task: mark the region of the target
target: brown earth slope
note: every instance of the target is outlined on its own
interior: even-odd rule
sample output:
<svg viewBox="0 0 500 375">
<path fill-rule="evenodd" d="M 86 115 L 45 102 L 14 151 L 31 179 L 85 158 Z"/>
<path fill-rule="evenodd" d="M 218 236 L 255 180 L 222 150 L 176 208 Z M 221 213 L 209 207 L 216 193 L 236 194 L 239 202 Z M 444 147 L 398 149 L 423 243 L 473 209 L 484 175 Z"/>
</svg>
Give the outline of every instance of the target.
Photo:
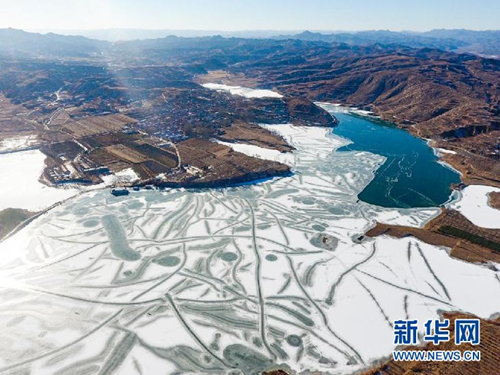
<svg viewBox="0 0 500 375">
<path fill-rule="evenodd" d="M 450 256 L 471 262 L 487 262 L 491 261 L 500 263 L 500 230 L 494 229 L 487 229 L 479 227 L 473 224 L 457 211 L 443 209 L 442 213 L 437 217 L 429 222 L 424 228 L 416 228 L 383 224 L 378 223 L 375 227 L 366 232 L 366 236 L 375 237 L 382 235 L 387 235 L 398 238 L 412 236 L 433 245 L 447 247 L 451 249 Z"/>
<path fill-rule="evenodd" d="M 380 45 L 363 48 L 341 47 L 303 52 L 297 62 L 290 64 L 290 52 L 281 56 L 277 53 L 273 57 L 256 63 L 250 62 L 227 68 L 234 73 L 233 80 L 245 74 L 245 81 L 252 79 L 262 87 L 275 88 L 286 95 L 320 101 L 338 102 L 371 110 L 386 120 L 394 122 L 420 137 L 432 139 L 436 146 L 458 151 L 456 155 L 447 157 L 450 163 L 465 174 L 464 181 L 474 183 L 484 183 L 500 187 L 500 61 L 469 55 L 462 55 L 430 49 L 415 50 L 406 48 L 392 49 Z"/>
<path fill-rule="evenodd" d="M 265 148 L 277 150 L 281 152 L 289 152 L 293 150 L 293 147 L 288 144 L 282 137 L 270 132 L 258 125 L 241 122 L 237 122 L 230 127 L 223 128 L 222 134 L 217 137 L 217 138 L 223 141 L 232 142 L 241 142 Z"/>
<path fill-rule="evenodd" d="M 176 187 L 215 187 L 233 185 L 255 180 L 290 174 L 290 167 L 280 163 L 251 157 L 234 151 L 229 147 L 203 139 L 190 139 L 179 143 L 177 147 L 182 163 L 182 167 L 169 171 L 161 182 L 156 183 L 161 186 Z"/>
<path fill-rule="evenodd" d="M 489 195 L 489 203 L 492 207 L 497 209 L 500 210 L 500 192 L 491 192 Z"/>
</svg>

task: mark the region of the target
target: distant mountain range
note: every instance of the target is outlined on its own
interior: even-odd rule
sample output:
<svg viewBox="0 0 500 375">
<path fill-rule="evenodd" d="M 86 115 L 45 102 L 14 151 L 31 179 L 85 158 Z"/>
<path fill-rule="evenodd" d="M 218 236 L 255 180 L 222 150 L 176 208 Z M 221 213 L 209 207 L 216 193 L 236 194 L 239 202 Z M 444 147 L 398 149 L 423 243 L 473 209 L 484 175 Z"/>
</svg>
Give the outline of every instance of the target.
<svg viewBox="0 0 500 375">
<path fill-rule="evenodd" d="M 212 30 L 184 30 L 162 29 L 142 29 L 112 28 L 110 29 L 82 30 L 54 30 L 42 29 L 32 30 L 32 32 L 44 33 L 53 32 L 61 35 L 74 36 L 83 36 L 92 39 L 102 40 L 112 42 L 163 38 L 168 36 L 189 37 L 199 37 L 216 36 L 250 38 L 267 38 L 274 37 L 281 34 L 297 34 L 303 30 L 287 31 L 265 30 L 230 31 Z"/>
<path fill-rule="evenodd" d="M 51 106 L 60 89 L 71 99 L 71 107 L 81 107 L 95 111 L 113 112 L 130 105 L 142 114 L 138 118 L 148 118 L 147 105 L 142 109 L 145 100 L 165 107 L 163 93 L 179 93 L 180 103 L 179 128 L 185 121 L 185 108 L 197 107 L 197 123 L 208 131 L 215 117 L 198 103 L 197 90 L 202 90 L 197 83 L 201 76 L 213 83 L 223 80 L 228 84 L 275 89 L 288 97 L 314 101 L 326 101 L 347 104 L 370 110 L 385 119 L 407 128 L 419 136 L 439 142 L 442 147 L 461 151 L 450 163 L 470 180 L 481 181 L 485 180 L 500 186 L 498 175 L 500 168 L 500 60 L 489 56 L 499 56 L 499 31 L 436 30 L 426 33 L 375 31 L 324 34 L 309 32 L 265 38 L 246 38 L 211 36 L 189 38 L 174 36 L 153 39 L 110 42 L 75 36 L 28 33 L 20 30 L 4 29 L 0 31 L 0 91 L 15 104 L 21 104 L 31 109 L 39 107 L 43 97 Z M 303 112 L 299 105 L 296 112 Z"/>
<path fill-rule="evenodd" d="M 6 54 L 10 54 L 17 57 L 30 56 L 34 55 L 38 56 L 67 57 L 83 57 L 88 55 L 97 53 L 108 45 L 108 43 L 96 40 L 92 40 L 81 36 L 65 36 L 52 33 L 43 34 L 26 32 L 22 30 L 9 28 L 7 29 L 0 29 L 0 53 Z"/>
<path fill-rule="evenodd" d="M 402 45 L 414 48 L 436 48 L 449 51 L 466 52 L 490 56 L 500 56 L 500 30 L 483 31 L 461 30 L 450 30 L 440 29 L 421 33 L 404 31 L 405 32 L 396 32 L 384 30 L 370 31 L 364 31 L 348 33 L 334 33 L 326 34 L 306 31 L 299 34 L 289 35 L 282 35 L 277 38 L 289 38 L 313 41 L 321 41 L 331 43 L 345 43 L 353 45 L 364 45 L 376 43 L 389 45 L 394 44 Z"/>
<path fill-rule="evenodd" d="M 158 39 L 171 36 L 195 38 L 202 37 L 220 36 L 230 38 L 248 38 L 297 39 L 311 41 L 321 41 L 329 43 L 344 43 L 352 45 L 364 45 L 376 43 L 385 44 L 396 44 L 416 48 L 437 48 L 449 51 L 468 52 L 488 56 L 500 56 L 500 30 L 477 31 L 462 29 L 440 29 L 423 32 L 378 30 L 353 32 L 331 31 L 312 32 L 263 30 L 247 31 L 188 30 L 154 30 L 132 29 L 102 29 L 100 30 L 61 30 L 58 34 L 68 36 L 81 36 L 91 39 L 110 42 L 143 40 L 148 39 Z"/>
</svg>

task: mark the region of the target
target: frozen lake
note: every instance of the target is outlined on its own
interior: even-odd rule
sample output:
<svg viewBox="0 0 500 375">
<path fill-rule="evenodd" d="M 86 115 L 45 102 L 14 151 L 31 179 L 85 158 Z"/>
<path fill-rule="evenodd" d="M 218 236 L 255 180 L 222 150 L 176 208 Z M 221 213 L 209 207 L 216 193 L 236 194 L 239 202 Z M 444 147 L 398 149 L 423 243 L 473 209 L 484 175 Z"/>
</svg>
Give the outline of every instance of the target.
<svg viewBox="0 0 500 375">
<path fill-rule="evenodd" d="M 354 151 L 368 151 L 386 158 L 385 162 L 375 173 L 375 177 L 359 195 L 360 199 L 366 202 L 385 207 L 435 207 L 447 202 L 452 192 L 450 185 L 460 183 L 459 174 L 440 162 L 432 148 L 423 140 L 413 136 L 408 132 L 382 121 L 376 121 L 365 116 L 354 116 L 341 110 L 335 106 L 327 104 L 321 104 L 322 107 L 335 115 L 339 121 L 339 125 L 333 129 L 334 133 L 353 142 L 339 150 L 347 152 Z"/>
<path fill-rule="evenodd" d="M 267 127 L 285 136 L 296 149 L 293 155 L 265 152 L 265 157 L 291 164 L 295 175 L 254 185 L 214 190 L 176 190 L 132 192 L 128 197 L 115 198 L 106 191 L 89 192 L 67 202 L 45 214 L 0 245 L 0 323 L 3 332 L 0 342 L 0 373 L 70 374 L 83 373 L 157 374 L 174 373 L 255 373 L 274 367 L 348 374 L 390 353 L 393 348 L 392 320 L 437 318 L 439 311 L 467 311 L 485 318 L 500 311 L 500 287 L 498 267 L 479 266 L 452 259 L 446 251 L 411 238 L 395 239 L 384 237 L 359 242 L 358 237 L 376 221 L 414 226 L 419 226 L 439 212 L 436 208 L 408 209 L 382 208 L 359 201 L 358 196 L 369 184 L 386 158 L 364 151 L 336 152 L 348 142 L 325 129 L 274 125 Z M 260 150 L 247 147 L 244 151 L 258 154 Z"/>
</svg>

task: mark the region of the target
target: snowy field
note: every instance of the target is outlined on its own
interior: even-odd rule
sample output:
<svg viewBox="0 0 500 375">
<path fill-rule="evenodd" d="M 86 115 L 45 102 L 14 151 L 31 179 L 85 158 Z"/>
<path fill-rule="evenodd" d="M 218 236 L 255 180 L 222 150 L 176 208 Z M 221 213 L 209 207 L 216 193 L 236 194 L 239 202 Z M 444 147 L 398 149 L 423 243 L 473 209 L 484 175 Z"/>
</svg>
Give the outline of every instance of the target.
<svg viewBox="0 0 500 375">
<path fill-rule="evenodd" d="M 102 176 L 101 178 L 106 186 L 110 186 L 118 184 L 125 184 L 132 183 L 140 179 L 136 172 L 131 168 L 127 168 L 123 170 L 106 176 Z"/>
<path fill-rule="evenodd" d="M 0 210 L 7 208 L 14 208 L 25 209 L 31 211 L 38 211 L 46 208 L 58 202 L 77 194 L 78 190 L 72 189 L 55 188 L 44 185 L 39 180 L 44 168 L 45 155 L 38 150 L 33 150 L 0 155 Z"/>
<path fill-rule="evenodd" d="M 384 158 L 365 152 L 334 152 L 347 141 L 330 134 L 328 129 L 272 125 L 266 127 L 283 135 L 297 150 L 292 154 L 272 154 L 256 147 L 239 149 L 291 164 L 295 175 L 244 187 L 209 190 L 133 191 L 129 197 L 112 197 L 107 190 L 86 193 L 50 211 L 0 245 L 0 324 L 3 332 L 0 342 L 0 373 L 72 374 L 82 373 L 156 374 L 175 373 L 256 373 L 277 365 L 299 371 L 321 371 L 329 373 L 350 373 L 389 353 L 393 350 L 392 320 L 437 318 L 439 311 L 467 311 L 486 318 L 500 311 L 499 270 L 454 260 L 444 250 L 411 238 L 395 239 L 385 237 L 359 241 L 358 236 L 375 221 L 420 226 L 439 210 L 402 210 L 378 208 L 358 201 L 357 195 L 368 184 Z"/>
<path fill-rule="evenodd" d="M 235 151 L 245 154 L 252 157 L 256 157 L 264 160 L 277 161 L 289 165 L 293 164 L 294 156 L 290 153 L 281 153 L 281 151 L 264 148 L 258 146 L 241 143 L 232 143 L 215 140 L 220 144 L 230 147 Z"/>
<path fill-rule="evenodd" d="M 31 146 L 37 142 L 36 136 L 20 136 L 18 137 L 13 137 L 5 139 L 0 141 L 0 151 L 8 151 L 15 150 L 28 147 Z"/>
<path fill-rule="evenodd" d="M 491 207 L 488 202 L 488 194 L 492 192 L 500 192 L 500 189 L 492 187 L 480 185 L 470 185 L 463 189 L 461 193 L 462 197 L 459 201 L 451 203 L 450 208 L 457 210 L 463 214 L 466 218 L 476 225 L 485 228 L 496 229 L 500 229 L 500 211 Z"/>
<path fill-rule="evenodd" d="M 56 188 L 45 185 L 39 181 L 45 165 L 45 160 L 46 156 L 38 150 L 25 151 L 3 154 L 0 155 L 0 210 L 8 208 L 16 208 L 28 210 L 33 212 L 40 211 L 85 191 L 96 190 L 119 184 L 134 182 L 140 178 L 130 167 L 119 172 L 102 177 L 103 183 L 92 186 L 86 186 L 74 184 L 64 185 Z"/>
<path fill-rule="evenodd" d="M 239 86 L 230 86 L 223 84 L 208 83 L 202 85 L 203 87 L 214 90 L 219 91 L 225 91 L 229 92 L 233 95 L 243 96 L 249 98 L 264 98 L 268 97 L 273 98 L 280 98 L 283 96 L 276 92 L 271 90 L 259 89 L 255 89 L 247 88 Z"/>
<path fill-rule="evenodd" d="M 315 102 L 316 105 L 328 111 L 332 112 L 345 113 L 352 114 L 365 117 L 375 118 L 379 118 L 379 116 L 375 115 L 372 111 L 362 110 L 356 107 L 346 107 L 341 104 L 337 103 L 319 102 Z"/>
</svg>

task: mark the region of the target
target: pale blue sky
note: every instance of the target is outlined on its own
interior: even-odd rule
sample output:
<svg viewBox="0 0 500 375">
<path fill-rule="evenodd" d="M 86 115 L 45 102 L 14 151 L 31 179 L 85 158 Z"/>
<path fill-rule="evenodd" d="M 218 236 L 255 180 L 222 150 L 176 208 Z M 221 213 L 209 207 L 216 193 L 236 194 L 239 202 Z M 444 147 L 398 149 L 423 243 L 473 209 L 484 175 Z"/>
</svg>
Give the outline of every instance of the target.
<svg viewBox="0 0 500 375">
<path fill-rule="evenodd" d="M 438 28 L 500 29 L 500 0 L 300 0 L 100 0 L 0 0 L 0 28 L 9 27 L 28 29 L 93 29 L 116 28 L 217 30 L 225 31 L 244 30 L 362 30 L 380 29 L 421 31 Z"/>
</svg>

